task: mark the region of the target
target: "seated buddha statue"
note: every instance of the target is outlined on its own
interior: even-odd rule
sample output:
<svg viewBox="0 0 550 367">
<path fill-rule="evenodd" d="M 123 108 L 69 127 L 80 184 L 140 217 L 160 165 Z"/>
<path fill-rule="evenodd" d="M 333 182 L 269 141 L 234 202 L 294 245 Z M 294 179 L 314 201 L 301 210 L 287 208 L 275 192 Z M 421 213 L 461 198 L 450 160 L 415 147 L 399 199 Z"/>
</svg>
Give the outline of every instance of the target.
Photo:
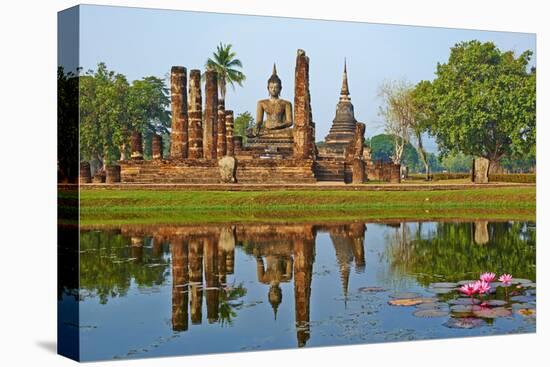
<svg viewBox="0 0 550 367">
<path fill-rule="evenodd" d="M 292 139 L 292 127 L 293 123 L 292 112 L 292 106 L 291 102 L 279 98 L 282 88 L 282 84 L 280 79 L 277 75 L 275 63 L 273 67 L 273 72 L 267 83 L 267 87 L 269 94 L 269 98 L 258 101 L 257 106 L 256 122 L 255 126 L 247 130 L 247 137 L 251 138 L 280 139 Z"/>
</svg>

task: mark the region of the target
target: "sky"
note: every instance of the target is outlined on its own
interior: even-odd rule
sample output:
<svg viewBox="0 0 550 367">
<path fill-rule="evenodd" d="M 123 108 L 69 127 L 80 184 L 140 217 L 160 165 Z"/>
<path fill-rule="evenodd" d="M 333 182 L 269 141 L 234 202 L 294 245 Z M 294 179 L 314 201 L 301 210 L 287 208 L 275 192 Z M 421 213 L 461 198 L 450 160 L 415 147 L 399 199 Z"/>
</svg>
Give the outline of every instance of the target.
<svg viewBox="0 0 550 367">
<path fill-rule="evenodd" d="M 433 80 L 437 64 L 448 61 L 450 49 L 458 42 L 471 40 L 492 41 L 502 50 L 512 50 L 518 55 L 528 49 L 535 52 L 531 64 L 536 65 L 536 34 L 470 30 L 366 23 L 210 13 L 87 5 L 81 5 L 79 35 L 80 48 L 79 61 L 84 70 L 95 69 L 99 62 L 105 62 L 110 69 L 125 75 L 130 81 L 152 75 L 169 79 L 170 68 L 175 65 L 185 66 L 187 70 L 204 68 L 205 63 L 220 42 L 233 45 L 233 49 L 243 64 L 243 71 L 247 78 L 242 87 L 228 88 L 225 109 L 232 109 L 236 114 L 248 111 L 255 115 L 257 100 L 268 97 L 267 82 L 275 62 L 282 86 L 281 98 L 294 102 L 294 74 L 297 49 L 303 49 L 310 58 L 310 88 L 313 119 L 316 125 L 316 141 L 323 141 L 331 126 L 341 88 L 344 57 L 347 61 L 348 80 L 351 100 L 354 105 L 356 120 L 366 123 L 366 136 L 370 137 L 384 132 L 384 123 L 379 114 L 381 99 L 376 95 L 380 84 L 387 80 L 404 79 L 414 84 L 422 80 Z M 426 149 L 431 152 L 438 151 L 434 139 L 427 138 Z"/>
</svg>

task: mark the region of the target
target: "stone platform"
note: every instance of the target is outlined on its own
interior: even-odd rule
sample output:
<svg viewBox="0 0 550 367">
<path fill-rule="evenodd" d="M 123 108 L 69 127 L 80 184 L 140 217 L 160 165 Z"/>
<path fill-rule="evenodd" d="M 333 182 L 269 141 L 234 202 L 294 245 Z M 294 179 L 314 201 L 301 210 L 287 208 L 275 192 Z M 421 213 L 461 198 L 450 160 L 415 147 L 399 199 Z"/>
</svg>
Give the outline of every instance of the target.
<svg viewBox="0 0 550 367">
<path fill-rule="evenodd" d="M 216 184 L 222 182 L 217 160 L 199 159 L 183 159 L 179 160 L 120 161 L 121 171 L 121 183 L 132 183 L 147 184 L 160 183 L 205 184 Z M 251 157 L 237 160 L 236 179 L 238 183 L 267 183 L 278 184 L 291 182 L 296 183 L 315 183 L 314 160 L 276 159 L 266 159 Z"/>
</svg>

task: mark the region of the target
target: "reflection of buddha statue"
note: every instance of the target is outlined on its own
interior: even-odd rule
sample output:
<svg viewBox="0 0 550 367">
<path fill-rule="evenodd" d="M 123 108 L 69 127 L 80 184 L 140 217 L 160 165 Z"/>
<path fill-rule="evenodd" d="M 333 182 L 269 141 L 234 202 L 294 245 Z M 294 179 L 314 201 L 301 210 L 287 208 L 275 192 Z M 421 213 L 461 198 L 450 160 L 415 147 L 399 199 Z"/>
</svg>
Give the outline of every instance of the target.
<svg viewBox="0 0 550 367">
<path fill-rule="evenodd" d="M 277 74 L 275 65 L 274 65 L 272 74 L 268 81 L 269 98 L 258 101 L 257 106 L 256 125 L 247 131 L 248 138 L 271 138 L 276 139 L 281 138 L 292 139 L 292 106 L 291 102 L 279 98 L 282 87 L 281 81 Z"/>
<path fill-rule="evenodd" d="M 264 262 L 262 256 L 257 256 L 256 260 L 257 264 L 257 271 L 258 281 L 264 284 L 269 284 L 270 288 L 268 294 L 268 299 L 273 309 L 275 320 L 276 318 L 278 307 L 282 301 L 282 291 L 280 287 L 280 282 L 289 282 L 292 278 L 293 259 L 289 256 L 269 255 L 266 258 L 266 266 L 264 266 Z"/>
</svg>

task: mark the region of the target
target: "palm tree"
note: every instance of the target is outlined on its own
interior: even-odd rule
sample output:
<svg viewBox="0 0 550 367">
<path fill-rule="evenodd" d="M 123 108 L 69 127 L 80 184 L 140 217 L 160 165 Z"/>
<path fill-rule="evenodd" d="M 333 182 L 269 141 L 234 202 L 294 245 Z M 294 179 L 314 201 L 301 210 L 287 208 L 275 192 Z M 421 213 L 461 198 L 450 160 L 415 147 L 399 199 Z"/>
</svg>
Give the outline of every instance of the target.
<svg viewBox="0 0 550 367">
<path fill-rule="evenodd" d="M 205 66 L 207 70 L 215 70 L 218 74 L 218 88 L 220 92 L 220 96 L 223 101 L 225 101 L 227 82 L 232 86 L 233 90 L 236 82 L 240 87 L 246 78 L 246 76 L 236 68 L 242 68 L 242 63 L 239 59 L 235 59 L 236 53 L 231 50 L 232 46 L 231 44 L 226 44 L 220 43 L 217 47 L 216 52 L 213 53 L 213 58 L 208 58 Z"/>
</svg>

